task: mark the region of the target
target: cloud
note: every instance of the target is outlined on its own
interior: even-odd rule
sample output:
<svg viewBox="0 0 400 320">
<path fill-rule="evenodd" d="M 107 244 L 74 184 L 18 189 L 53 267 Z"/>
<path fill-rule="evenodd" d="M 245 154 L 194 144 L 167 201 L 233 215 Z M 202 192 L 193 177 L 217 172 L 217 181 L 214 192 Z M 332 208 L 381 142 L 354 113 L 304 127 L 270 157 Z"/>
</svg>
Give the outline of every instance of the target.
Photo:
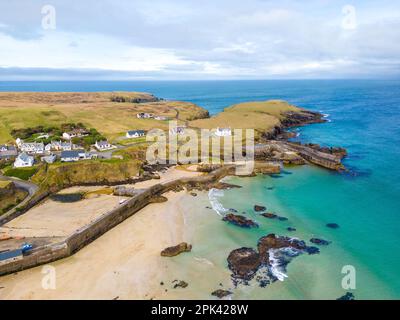
<svg viewBox="0 0 400 320">
<path fill-rule="evenodd" d="M 97 68 L 103 77 L 137 77 L 190 79 L 223 78 L 231 79 L 242 78 L 257 79 L 268 78 L 389 77 L 400 77 L 400 4 L 389 1 L 352 1 L 356 10 L 357 28 L 353 30 L 342 29 L 343 7 L 348 1 L 311 0 L 306 3 L 292 0 L 274 1 L 250 0 L 245 2 L 237 0 L 206 1 L 180 0 L 129 1 L 125 0 L 51 1 L 57 12 L 57 30 L 45 30 L 41 28 L 41 7 L 49 1 L 27 0 L 12 1 L 0 0 L 0 64 L 3 78 L 12 71 L 25 77 L 55 77 L 55 70 L 60 70 L 60 77 L 91 77 Z M 41 70 L 42 74 L 35 74 L 33 70 Z"/>
</svg>

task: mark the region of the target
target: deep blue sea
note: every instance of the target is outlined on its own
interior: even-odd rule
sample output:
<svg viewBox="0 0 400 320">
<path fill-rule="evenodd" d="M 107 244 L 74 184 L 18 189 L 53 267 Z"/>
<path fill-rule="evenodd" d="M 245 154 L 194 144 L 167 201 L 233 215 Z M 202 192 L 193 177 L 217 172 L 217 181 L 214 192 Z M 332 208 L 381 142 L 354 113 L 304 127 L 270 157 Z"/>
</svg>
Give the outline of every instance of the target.
<svg viewBox="0 0 400 320">
<path fill-rule="evenodd" d="M 290 218 L 286 223 L 272 222 L 257 232 L 265 234 L 271 232 L 287 234 L 286 226 L 294 226 L 298 231 L 290 234 L 307 240 L 314 235 L 333 241 L 328 247 L 322 248 L 319 257 L 302 258 L 288 267 L 288 280 L 284 281 L 287 287 L 278 298 L 335 298 L 346 291 L 341 286 L 341 268 L 345 265 L 353 265 L 357 271 L 356 290 L 351 290 L 357 298 L 373 299 L 400 298 L 400 91 L 400 81 L 388 80 L 298 80 L 294 81 L 189 81 L 149 82 L 0 82 L 0 91 L 146 91 L 163 98 L 190 101 L 208 109 L 213 115 L 230 105 L 249 100 L 284 99 L 298 106 L 328 114 L 329 123 L 315 124 L 298 129 L 300 140 L 328 145 L 337 145 L 347 148 L 349 155 L 344 162 L 351 174 L 334 173 L 311 166 L 287 168 L 280 178 L 262 177 L 236 180 L 244 189 L 227 191 L 221 201 L 227 207 L 235 207 L 246 211 L 255 203 L 264 203 L 272 210 Z M 329 222 L 339 223 L 340 229 L 332 230 L 324 226 Z M 311 269 L 313 274 L 301 272 L 306 267 Z"/>
</svg>

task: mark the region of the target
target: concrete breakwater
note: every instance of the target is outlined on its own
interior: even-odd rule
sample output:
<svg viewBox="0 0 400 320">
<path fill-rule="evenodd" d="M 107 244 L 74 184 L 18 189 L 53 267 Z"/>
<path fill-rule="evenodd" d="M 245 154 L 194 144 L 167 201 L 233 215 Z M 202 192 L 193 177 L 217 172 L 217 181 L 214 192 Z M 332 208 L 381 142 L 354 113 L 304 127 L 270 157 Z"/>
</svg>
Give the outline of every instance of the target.
<svg viewBox="0 0 400 320">
<path fill-rule="evenodd" d="M 57 243 L 39 247 L 34 249 L 20 259 L 6 262 L 0 265 L 0 276 L 24 270 L 30 268 L 45 264 L 68 257 L 75 253 L 102 235 L 152 202 L 154 198 L 166 192 L 185 186 L 190 187 L 203 186 L 217 181 L 228 175 L 234 174 L 235 165 L 230 165 L 219 168 L 206 175 L 190 178 L 182 178 L 162 184 L 157 184 L 142 191 L 118 207 L 103 215 L 91 223 L 79 229 L 62 241 Z"/>
</svg>

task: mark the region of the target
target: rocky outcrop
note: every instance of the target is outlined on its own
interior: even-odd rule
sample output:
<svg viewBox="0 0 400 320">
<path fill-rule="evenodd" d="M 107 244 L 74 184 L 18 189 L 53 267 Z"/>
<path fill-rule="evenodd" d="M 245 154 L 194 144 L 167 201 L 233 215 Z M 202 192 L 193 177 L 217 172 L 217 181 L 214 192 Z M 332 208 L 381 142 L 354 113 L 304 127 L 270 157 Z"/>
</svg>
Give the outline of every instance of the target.
<svg viewBox="0 0 400 320">
<path fill-rule="evenodd" d="M 285 117 L 281 122 L 284 127 L 302 126 L 307 124 L 318 123 L 322 123 L 327 121 L 323 118 L 323 114 L 316 112 L 305 110 L 304 109 L 299 112 L 295 112 L 291 111 L 284 113 L 284 117 Z"/>
<path fill-rule="evenodd" d="M 319 166 L 333 170 L 343 170 L 344 168 L 341 161 L 345 153 L 340 147 L 340 151 L 334 152 L 333 149 L 329 149 L 326 153 L 324 148 L 317 148 L 290 142 L 282 141 L 268 141 L 267 143 L 261 144 L 255 146 L 255 159 L 258 160 L 279 161 L 288 164 L 304 164 L 309 162 Z"/>
<path fill-rule="evenodd" d="M 277 236 L 274 234 L 270 234 L 259 239 L 257 246 L 257 251 L 252 248 L 244 247 L 231 251 L 227 259 L 229 268 L 232 272 L 232 278 L 235 284 L 242 282 L 245 284 L 254 278 L 257 273 L 256 280 L 263 286 L 278 279 L 274 273 L 272 268 L 280 268 L 285 271 L 286 266 L 293 257 L 303 253 L 314 254 L 319 253 L 319 249 L 314 247 L 308 247 L 304 241 L 298 239 L 282 236 Z M 260 269 L 264 269 L 264 274 L 257 274 Z"/>
<path fill-rule="evenodd" d="M 156 195 L 151 198 L 150 199 L 150 203 L 160 203 L 167 202 L 168 200 L 168 198 L 164 196 L 158 195 Z"/>
<path fill-rule="evenodd" d="M 261 205 L 254 205 L 254 211 L 258 212 L 265 211 L 266 209 L 266 207 Z"/>
<path fill-rule="evenodd" d="M 267 213 L 262 213 L 261 216 L 271 219 L 274 219 L 278 217 L 277 215 L 272 213 L 266 212 Z"/>
<path fill-rule="evenodd" d="M 355 300 L 355 298 L 354 294 L 350 292 L 346 292 L 346 294 L 336 299 L 337 300 Z"/>
<path fill-rule="evenodd" d="M 177 284 L 176 282 L 173 288 L 175 289 L 178 288 L 186 288 L 188 285 L 188 283 L 182 280 L 181 281 L 177 281 Z"/>
<path fill-rule="evenodd" d="M 253 221 L 253 220 L 245 218 L 244 216 L 232 214 L 233 213 L 229 213 L 225 215 L 222 220 L 225 221 L 226 221 L 237 226 L 245 228 L 258 227 L 258 224 Z"/>
<path fill-rule="evenodd" d="M 313 238 L 309 240 L 311 241 L 309 242 L 319 245 L 325 245 L 325 246 L 330 244 L 330 241 L 325 240 L 323 239 L 317 238 Z"/>
<path fill-rule="evenodd" d="M 229 268 L 232 272 L 234 277 L 245 280 L 251 280 L 260 266 L 261 265 L 260 256 L 256 250 L 250 248 L 243 247 L 238 249 L 233 250 L 229 255 L 227 259 Z"/>
<path fill-rule="evenodd" d="M 217 297 L 221 299 L 222 298 L 223 298 L 232 294 L 232 292 L 227 290 L 219 289 L 214 291 L 210 294 Z"/>
<path fill-rule="evenodd" d="M 168 247 L 162 251 L 161 252 L 161 256 L 167 257 L 171 257 L 176 256 L 184 252 L 190 252 L 193 246 L 185 242 L 183 242 L 175 246 Z"/>
<path fill-rule="evenodd" d="M 329 228 L 335 229 L 339 228 L 339 225 L 336 223 L 329 223 L 325 225 Z"/>
</svg>

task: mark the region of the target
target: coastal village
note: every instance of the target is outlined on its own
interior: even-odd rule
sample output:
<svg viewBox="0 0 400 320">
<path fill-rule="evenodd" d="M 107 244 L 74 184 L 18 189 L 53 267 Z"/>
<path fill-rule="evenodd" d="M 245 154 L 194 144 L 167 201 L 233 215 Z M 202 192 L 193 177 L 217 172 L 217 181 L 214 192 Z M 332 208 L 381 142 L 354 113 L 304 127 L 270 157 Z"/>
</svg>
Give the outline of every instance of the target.
<svg viewBox="0 0 400 320">
<path fill-rule="evenodd" d="M 113 105 L 104 107 L 103 113 L 112 107 L 128 114 L 110 125 L 108 116 L 95 126 L 78 122 L 62 122 L 46 126 L 39 124 L 10 130 L 14 143 L 7 142 L 0 145 L 0 199 L 4 206 L 0 208 L 0 275 L 8 274 L 67 257 L 79 250 L 127 218 L 150 204 L 162 203 L 170 199 L 163 195 L 186 190 L 192 196 L 197 196 L 197 191 L 236 187 L 219 181 L 225 176 L 234 175 L 236 164 L 223 163 L 214 166 L 205 164 L 169 166 L 147 165 L 144 156 L 147 144 L 145 138 L 147 131 L 159 126 L 173 135 L 184 135 L 187 128 L 210 129 L 216 137 L 233 137 L 233 128 L 239 128 L 244 114 L 256 120 L 249 127 L 259 126 L 255 154 L 255 165 L 253 174 L 278 174 L 284 164 L 313 164 L 332 170 L 343 170 L 341 160 L 346 154 L 344 149 L 292 143 L 288 141 L 290 134 L 283 129 L 293 126 L 323 122 L 322 115 L 292 106 L 285 102 L 275 101 L 260 102 L 252 106 L 254 114 L 248 112 L 246 103 L 229 108 L 217 116 L 211 117 L 199 107 L 187 104 L 154 100 L 154 96 L 149 96 L 149 102 L 140 102 L 124 102 L 125 98 L 112 98 Z M 256 226 L 255 222 L 232 211 L 223 217 L 223 222 L 246 228 Z M 161 251 L 161 256 L 173 256 L 191 250 L 191 245 L 182 243 Z M 299 242 L 295 244 L 296 248 L 310 254 L 319 252 L 316 248 L 306 246 Z M 266 218 L 284 219 L 266 211 L 265 207 L 255 207 Z M 115 133 L 108 131 L 127 119 L 130 123 Z M 178 120 L 178 125 L 172 129 L 167 126 L 170 119 Z M 171 106 L 164 115 L 156 111 L 165 105 Z M 231 260 L 232 272 L 239 268 L 236 260 Z M 176 286 L 186 287 L 187 283 L 179 281 Z M 287 245 L 287 241 L 282 238 L 282 244 Z M 315 239 L 319 244 L 324 239 Z M 1 113 L 1 98 L 0 94 L 0 117 Z"/>
</svg>

